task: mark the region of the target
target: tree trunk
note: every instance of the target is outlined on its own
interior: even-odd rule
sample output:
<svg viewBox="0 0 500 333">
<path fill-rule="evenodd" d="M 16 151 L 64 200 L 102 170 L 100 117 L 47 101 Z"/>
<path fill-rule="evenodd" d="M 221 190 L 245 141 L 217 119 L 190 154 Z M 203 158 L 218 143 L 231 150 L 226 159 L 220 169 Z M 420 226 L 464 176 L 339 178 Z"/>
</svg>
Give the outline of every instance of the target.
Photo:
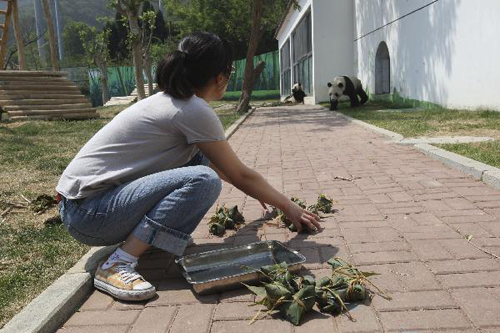
<svg viewBox="0 0 500 333">
<path fill-rule="evenodd" d="M 138 22 L 138 18 L 137 14 L 132 12 L 128 11 L 128 18 L 130 29 L 131 36 L 132 40 L 132 48 L 133 62 L 135 69 L 135 74 L 137 89 L 138 96 L 138 100 L 144 99 L 146 97 L 145 95 L 143 75 L 143 65 L 141 48 L 140 33 L 140 28 Z"/>
<path fill-rule="evenodd" d="M 108 89 L 108 84 L 107 65 L 104 63 L 98 66 L 101 75 L 102 95 L 103 105 L 109 100 Z"/>
<path fill-rule="evenodd" d="M 240 113 L 244 113 L 248 111 L 250 102 L 250 98 L 253 92 L 254 83 L 259 77 L 263 71 L 266 65 L 265 61 L 260 61 L 252 72 L 253 81 L 252 85 L 247 89 L 249 90 L 242 90 L 242 94 L 239 101 L 238 107 L 236 112 Z"/>
<path fill-rule="evenodd" d="M 48 0 L 43 0 L 43 4 L 46 20 L 47 25 L 49 32 L 49 41 L 51 57 L 53 70 L 55 71 L 59 71 L 59 68 L 57 56 L 57 51 L 54 33 L 53 23 Z"/>
<path fill-rule="evenodd" d="M 253 0 L 253 22 L 246 59 L 244 78 L 242 90 L 236 112 L 241 113 L 247 112 L 251 95 L 252 95 L 255 78 L 255 73 L 253 63 L 253 59 L 255 55 L 261 36 L 260 25 L 261 27 L 261 20 L 263 13 L 263 0 Z"/>
<path fill-rule="evenodd" d="M 19 24 L 18 15 L 18 5 L 17 0 L 13 0 L 15 1 L 12 1 L 13 11 L 13 23 L 16 42 L 17 46 L 18 54 L 19 69 L 21 70 L 25 70 L 27 69 L 25 61 L 25 57 L 24 44 L 23 42 Z"/>
<path fill-rule="evenodd" d="M 148 96 L 152 96 L 153 94 L 154 87 L 153 86 L 152 65 L 152 61 L 150 56 L 148 53 L 144 58 L 144 67 L 146 74 L 148 82 Z"/>
</svg>

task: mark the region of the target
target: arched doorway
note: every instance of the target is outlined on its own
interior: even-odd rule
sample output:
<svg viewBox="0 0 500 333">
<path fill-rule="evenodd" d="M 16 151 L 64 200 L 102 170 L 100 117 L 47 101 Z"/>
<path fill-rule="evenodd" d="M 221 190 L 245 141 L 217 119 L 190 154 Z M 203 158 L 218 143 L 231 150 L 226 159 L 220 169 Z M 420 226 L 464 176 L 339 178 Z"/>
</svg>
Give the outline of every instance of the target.
<svg viewBox="0 0 500 333">
<path fill-rule="evenodd" d="M 389 52 L 387 46 L 385 42 L 381 42 L 378 47 L 376 55 L 375 64 L 375 94 L 385 94 L 390 93 L 390 59 Z"/>
</svg>

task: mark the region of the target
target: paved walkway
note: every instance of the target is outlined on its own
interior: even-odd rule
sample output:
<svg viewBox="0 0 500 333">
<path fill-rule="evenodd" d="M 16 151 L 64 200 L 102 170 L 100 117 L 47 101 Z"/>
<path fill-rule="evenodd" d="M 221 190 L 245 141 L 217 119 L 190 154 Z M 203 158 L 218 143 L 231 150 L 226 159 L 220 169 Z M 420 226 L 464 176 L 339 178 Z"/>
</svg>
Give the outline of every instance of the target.
<svg viewBox="0 0 500 333">
<path fill-rule="evenodd" d="M 166 253 L 154 250 L 140 259 L 140 272 L 158 287 L 158 297 L 147 303 L 125 304 L 96 291 L 58 332 L 171 332 L 176 333 L 269 332 L 385 332 L 389 331 L 464 332 L 500 332 L 500 261 L 480 250 L 466 240 L 463 235 L 473 235 L 472 242 L 490 252 L 500 256 L 500 192 L 426 157 L 409 146 L 397 145 L 357 125 L 351 124 L 327 111 L 303 106 L 257 110 L 230 139 L 231 145 L 245 163 L 259 171 L 278 189 L 313 203 L 321 191 L 337 200 L 340 211 L 335 217 L 324 219 L 324 232 L 308 237 L 272 227 L 263 228 L 260 222 L 249 222 L 258 218 L 261 212 L 259 203 L 231 186 L 225 185 L 219 202 L 240 205 L 248 222 L 243 229 L 224 238 L 210 237 L 205 219 L 194 233 L 196 246 L 188 249 L 189 253 L 269 239 L 281 240 L 307 257 L 306 268 L 315 275 L 324 276 L 330 271 L 325 263 L 333 255 L 345 257 L 363 268 L 381 273 L 374 281 L 393 296 L 392 302 L 375 295 L 372 301 L 351 309 L 356 322 L 349 321 L 346 316 L 334 317 L 317 313 L 306 316 L 303 325 L 296 327 L 278 319 L 261 320 L 249 326 L 249 319 L 255 312 L 255 307 L 248 307 L 253 298 L 248 292 L 242 290 L 201 297 L 194 294 Z"/>
</svg>

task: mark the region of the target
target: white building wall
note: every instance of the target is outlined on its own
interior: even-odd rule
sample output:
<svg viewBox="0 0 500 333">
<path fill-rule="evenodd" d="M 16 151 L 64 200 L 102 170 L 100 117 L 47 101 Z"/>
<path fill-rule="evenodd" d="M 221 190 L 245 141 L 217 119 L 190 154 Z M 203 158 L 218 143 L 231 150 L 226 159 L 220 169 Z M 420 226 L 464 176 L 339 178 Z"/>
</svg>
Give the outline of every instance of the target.
<svg viewBox="0 0 500 333">
<path fill-rule="evenodd" d="M 375 89 L 375 55 L 380 41 L 386 41 L 391 58 L 391 90 L 405 97 L 439 104 L 446 107 L 475 109 L 480 108 L 500 109 L 499 79 L 500 75 L 500 19 L 500 0 L 441 0 L 374 33 L 361 39 L 355 44 L 357 57 L 358 76 L 369 91 L 373 93 Z M 354 34 L 358 37 L 433 1 L 429 0 L 355 0 L 356 16 Z"/>
<path fill-rule="evenodd" d="M 311 0 L 299 0 L 298 2 L 301 8 L 301 11 L 291 9 L 291 13 L 288 14 L 284 21 L 280 31 L 279 31 L 277 36 L 279 49 L 281 49 L 283 45 L 291 36 L 291 34 L 298 24 L 303 16 L 303 15 L 307 13 L 313 1 Z"/>
<path fill-rule="evenodd" d="M 350 76 L 355 74 L 354 57 L 354 25 L 353 21 L 354 5 L 352 0 L 314 0 L 313 5 L 313 61 L 314 65 L 313 72 L 314 79 L 315 103 L 323 102 L 329 100 L 327 83 L 332 81 L 335 76 L 344 75 Z"/>
<path fill-rule="evenodd" d="M 300 0 L 299 3 L 301 7 L 300 11 L 295 10 L 287 16 L 277 36 L 280 49 L 291 35 L 304 15 L 311 9 L 312 27 L 312 38 L 313 58 L 312 78 L 313 82 L 312 95 L 306 98 L 306 103 L 316 103 L 329 100 L 328 95 L 327 82 L 331 81 L 334 76 L 343 75 L 352 75 L 355 73 L 354 40 L 354 4 L 352 0 Z M 291 41 L 291 52 L 293 52 L 293 41 Z M 292 84 L 296 81 L 292 74 Z"/>
</svg>

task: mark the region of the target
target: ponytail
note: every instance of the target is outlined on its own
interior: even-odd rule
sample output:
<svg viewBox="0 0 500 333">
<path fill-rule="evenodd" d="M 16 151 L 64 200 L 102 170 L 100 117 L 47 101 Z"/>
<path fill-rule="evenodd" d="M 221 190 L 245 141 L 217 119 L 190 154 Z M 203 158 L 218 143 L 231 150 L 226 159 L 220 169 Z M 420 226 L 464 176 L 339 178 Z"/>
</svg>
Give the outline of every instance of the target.
<svg viewBox="0 0 500 333">
<path fill-rule="evenodd" d="M 181 51 L 174 51 L 162 59 L 158 65 L 156 73 L 156 80 L 159 88 L 170 95 L 175 98 L 184 99 L 190 98 L 194 94 L 192 84 L 188 81 L 187 76 L 186 60 L 187 54 Z"/>
<path fill-rule="evenodd" d="M 156 79 L 159 89 L 175 98 L 182 99 L 187 99 L 194 95 L 195 90 L 203 87 L 213 78 L 222 73 L 228 76 L 231 71 L 232 63 L 232 49 L 230 44 L 213 33 L 203 32 L 197 32 L 182 39 L 177 50 L 165 56 L 158 64 L 156 74 Z"/>
</svg>

